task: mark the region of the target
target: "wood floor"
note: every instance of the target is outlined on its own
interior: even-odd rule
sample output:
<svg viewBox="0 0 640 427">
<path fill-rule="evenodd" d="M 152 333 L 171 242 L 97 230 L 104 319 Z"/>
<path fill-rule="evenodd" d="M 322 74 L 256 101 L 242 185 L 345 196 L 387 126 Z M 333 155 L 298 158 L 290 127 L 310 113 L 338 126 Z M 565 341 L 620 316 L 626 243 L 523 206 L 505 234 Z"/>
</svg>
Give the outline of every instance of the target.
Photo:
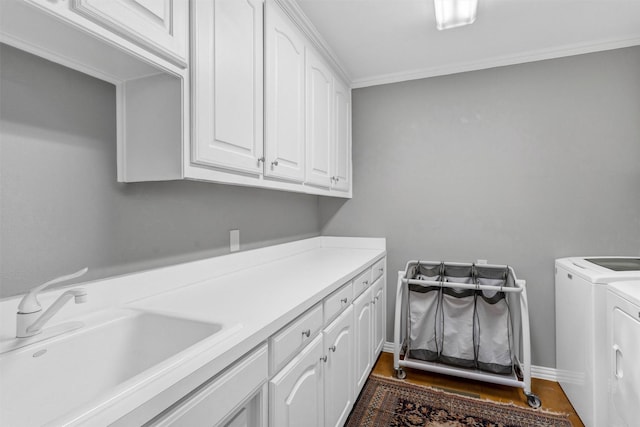
<svg viewBox="0 0 640 427">
<path fill-rule="evenodd" d="M 480 382 L 406 368 L 407 377 L 405 381 L 421 385 L 427 385 L 433 387 L 456 392 L 470 396 L 502 402 L 510 402 L 520 406 L 529 407 L 521 389 Z M 583 425 L 558 383 L 534 378 L 531 385 L 532 391 L 542 400 L 542 408 L 551 412 L 566 413 L 570 414 L 569 421 L 576 427 L 582 427 Z M 394 377 L 393 362 L 393 354 L 383 352 L 373 369 L 373 373 L 381 376 Z"/>
</svg>

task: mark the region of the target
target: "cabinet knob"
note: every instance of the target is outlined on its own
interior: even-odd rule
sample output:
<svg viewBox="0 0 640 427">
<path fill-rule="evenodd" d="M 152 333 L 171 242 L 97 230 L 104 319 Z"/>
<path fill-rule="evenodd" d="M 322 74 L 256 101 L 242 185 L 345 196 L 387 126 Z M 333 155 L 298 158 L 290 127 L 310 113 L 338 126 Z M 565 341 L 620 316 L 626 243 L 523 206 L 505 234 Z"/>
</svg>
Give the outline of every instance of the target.
<svg viewBox="0 0 640 427">
<path fill-rule="evenodd" d="M 326 363 L 328 358 L 327 355 L 324 355 L 324 356 L 320 358 L 320 360 Z"/>
<path fill-rule="evenodd" d="M 265 157 L 263 156 L 257 159 L 258 165 L 263 162 L 265 161 Z"/>
<path fill-rule="evenodd" d="M 336 350 L 336 346 L 334 345 L 330 347 L 329 346 L 329 350 L 331 350 L 333 352 L 337 351 Z"/>
<path fill-rule="evenodd" d="M 379 271 L 382 272 L 384 271 L 384 268 L 380 267 L 382 268 L 379 268 Z"/>
<path fill-rule="evenodd" d="M 373 299 L 376 301 L 380 298 L 377 296 Z"/>
<path fill-rule="evenodd" d="M 310 329 L 306 329 L 308 330 L 302 331 L 302 335 L 306 336 L 307 338 L 310 337 L 310 333 L 311 333 Z"/>
<path fill-rule="evenodd" d="M 339 177 L 336 177 L 335 180 L 337 182 L 339 182 Z"/>
<path fill-rule="evenodd" d="M 365 286 L 369 284 L 369 281 L 367 280 L 363 282 L 364 287 Z"/>
<path fill-rule="evenodd" d="M 340 301 L 345 304 L 348 303 L 348 298 L 344 297 L 346 298 L 341 299 Z"/>
<path fill-rule="evenodd" d="M 271 165 L 274 166 L 278 166 L 278 160 L 273 160 L 275 161 L 271 162 Z"/>
</svg>

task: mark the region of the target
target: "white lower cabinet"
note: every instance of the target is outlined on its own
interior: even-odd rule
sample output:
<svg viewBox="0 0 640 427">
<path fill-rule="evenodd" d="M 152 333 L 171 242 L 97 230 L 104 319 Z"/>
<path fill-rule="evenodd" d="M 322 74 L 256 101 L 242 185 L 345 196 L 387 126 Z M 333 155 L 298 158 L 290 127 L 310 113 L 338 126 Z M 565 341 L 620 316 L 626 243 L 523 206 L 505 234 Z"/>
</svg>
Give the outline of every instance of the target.
<svg viewBox="0 0 640 427">
<path fill-rule="evenodd" d="M 355 343 L 354 347 L 355 375 L 355 382 L 356 390 L 361 390 L 367 379 L 373 363 L 372 352 L 373 345 L 372 340 L 372 288 L 368 287 L 354 302 L 354 319 Z"/>
<path fill-rule="evenodd" d="M 372 314 L 372 332 L 373 340 L 372 351 L 373 357 L 372 359 L 374 363 L 378 355 L 381 352 L 384 345 L 386 332 L 386 315 L 385 286 L 386 281 L 384 275 L 376 281 L 372 287 Z"/>
<path fill-rule="evenodd" d="M 325 367 L 324 401 L 325 413 L 325 426 L 330 427 L 343 426 L 350 413 L 355 399 L 353 361 L 354 332 L 353 321 L 353 307 L 349 306 L 343 313 L 324 330 L 324 343 L 327 356 Z"/>
<path fill-rule="evenodd" d="M 324 385 L 323 376 L 325 355 L 322 335 L 318 335 L 311 343 L 269 382 L 269 425 L 280 427 L 322 427 L 324 423 Z"/>
<path fill-rule="evenodd" d="M 346 284 L 307 310 L 271 336 L 266 344 L 253 351 L 220 375 L 197 389 L 147 424 L 157 426 L 291 427 L 339 427 L 344 425 L 384 343 L 385 309 L 384 258 L 372 268 L 363 271 Z M 367 286 L 373 278 L 375 284 Z M 352 297 L 359 294 L 352 304 Z"/>
<path fill-rule="evenodd" d="M 235 426 L 266 427 L 267 391 L 266 382 L 268 378 L 268 358 L 267 345 L 265 344 L 252 352 L 225 372 L 197 389 L 148 424 L 156 427 L 179 426 L 197 427 L 202 426 Z"/>
</svg>

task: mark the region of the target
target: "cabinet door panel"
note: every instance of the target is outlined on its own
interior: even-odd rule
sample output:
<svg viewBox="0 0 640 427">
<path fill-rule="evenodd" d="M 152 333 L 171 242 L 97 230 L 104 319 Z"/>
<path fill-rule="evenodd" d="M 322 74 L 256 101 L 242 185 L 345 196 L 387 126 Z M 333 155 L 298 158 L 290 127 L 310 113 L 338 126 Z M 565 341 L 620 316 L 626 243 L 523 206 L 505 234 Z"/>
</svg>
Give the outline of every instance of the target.
<svg viewBox="0 0 640 427">
<path fill-rule="evenodd" d="M 355 348 L 354 346 L 356 394 L 361 390 L 364 385 L 372 367 L 372 347 L 373 347 L 371 330 L 372 326 L 372 304 L 371 300 L 372 290 L 370 286 L 365 292 L 356 299 L 354 303 L 355 317 Z"/>
<path fill-rule="evenodd" d="M 266 152 L 265 175 L 300 182 L 304 181 L 305 141 L 305 41 L 298 29 L 284 16 L 284 12 L 273 2 L 268 2 L 266 10 L 266 86 L 266 104 L 267 112 L 265 148 Z"/>
<path fill-rule="evenodd" d="M 333 76 L 329 69 L 312 49 L 308 49 L 306 60 L 306 97 L 307 101 L 306 120 L 307 137 L 306 142 L 307 157 L 306 172 L 306 182 L 323 187 L 330 187 L 331 181 L 330 163 L 332 162 L 333 144 L 333 120 L 332 116 L 333 110 Z"/>
<path fill-rule="evenodd" d="M 381 351 L 385 341 L 386 329 L 385 319 L 386 315 L 385 292 L 385 280 L 382 276 L 373 286 L 372 302 L 373 304 L 373 336 L 372 359 L 374 362 Z"/>
<path fill-rule="evenodd" d="M 334 145 L 335 143 L 334 158 L 333 183 L 332 188 L 338 190 L 345 191 L 349 191 L 351 186 L 351 94 L 348 88 L 336 80 L 335 85 L 335 107 L 334 111 L 335 123 L 335 130 Z"/>
<path fill-rule="evenodd" d="M 177 404 L 166 413 L 149 423 L 155 427 L 186 426 L 218 425 L 243 403 L 248 402 L 236 413 L 239 417 L 238 422 L 244 420 L 256 424 L 263 416 L 260 409 L 264 406 L 265 386 L 268 374 L 268 363 L 267 346 L 265 345 L 253 352 L 236 365 L 187 398 Z M 242 411 L 248 411 L 244 416 Z"/>
<path fill-rule="evenodd" d="M 281 427 L 315 426 L 322 427 L 324 422 L 323 389 L 323 362 L 321 358 L 324 354 L 321 335 L 319 335 L 295 358 L 277 375 L 270 382 L 269 394 L 270 404 L 270 409 L 269 413 L 270 425 Z"/>
<path fill-rule="evenodd" d="M 157 54 L 181 66 L 186 67 L 188 59 L 188 11 L 189 5 L 187 1 L 157 0 L 72 0 L 71 9 L 102 26 L 152 50 Z"/>
<path fill-rule="evenodd" d="M 354 389 L 354 373 L 353 368 L 354 364 L 353 353 L 354 340 L 353 307 L 351 306 L 326 328 L 324 334 L 325 338 L 324 342 L 328 356 L 325 373 L 325 426 L 338 427 L 343 426 L 352 408 L 355 396 Z"/>
<path fill-rule="evenodd" d="M 255 174 L 262 172 L 263 134 L 262 2 L 258 0 L 216 0 L 212 1 L 195 1 L 192 6 L 194 53 L 192 60 L 193 112 L 193 163 Z"/>
</svg>

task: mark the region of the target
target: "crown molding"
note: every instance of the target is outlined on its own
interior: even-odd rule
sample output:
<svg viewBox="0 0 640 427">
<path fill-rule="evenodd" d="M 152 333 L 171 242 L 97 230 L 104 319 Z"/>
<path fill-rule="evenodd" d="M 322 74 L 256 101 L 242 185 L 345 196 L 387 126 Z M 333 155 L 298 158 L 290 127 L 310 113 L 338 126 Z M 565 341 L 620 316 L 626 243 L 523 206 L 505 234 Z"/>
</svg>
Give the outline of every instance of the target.
<svg viewBox="0 0 640 427">
<path fill-rule="evenodd" d="M 568 45 L 557 48 L 538 50 L 502 56 L 475 61 L 409 71 L 375 76 L 359 79 L 353 79 L 351 88 L 361 88 L 445 75 L 512 65 L 591 53 L 601 51 L 610 50 L 640 45 L 640 37 L 635 37 L 611 40 L 606 40 L 593 43 Z"/>
<path fill-rule="evenodd" d="M 322 56 L 338 74 L 343 81 L 350 87 L 352 80 L 335 53 L 317 30 L 313 23 L 309 19 L 299 5 L 296 0 L 274 0 L 281 6 L 284 11 L 307 37 Z"/>
</svg>

